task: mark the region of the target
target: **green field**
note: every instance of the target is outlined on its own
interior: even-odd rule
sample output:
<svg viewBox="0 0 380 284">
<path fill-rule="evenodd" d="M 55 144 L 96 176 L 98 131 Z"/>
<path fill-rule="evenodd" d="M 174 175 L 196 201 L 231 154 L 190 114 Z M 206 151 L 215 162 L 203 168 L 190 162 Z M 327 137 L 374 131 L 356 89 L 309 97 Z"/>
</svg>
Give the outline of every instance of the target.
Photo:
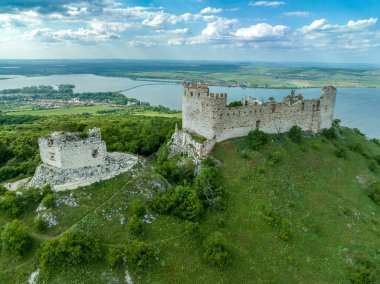
<svg viewBox="0 0 380 284">
<path fill-rule="evenodd" d="M 359 283 L 380 283 L 380 251 L 380 208 L 368 196 L 368 186 L 371 182 L 380 181 L 380 165 L 369 167 L 380 154 L 380 146 L 348 128 L 340 128 L 342 137 L 336 140 L 330 140 L 321 135 L 305 139 L 298 145 L 285 136 L 271 136 L 269 143 L 257 151 L 248 149 L 246 138 L 233 139 L 217 144 L 212 155 L 221 161 L 222 181 L 225 192 L 225 210 L 208 209 L 200 220 L 200 231 L 198 235 L 185 234 L 185 222 L 174 216 L 157 214 L 149 207 L 149 201 L 158 191 L 164 179 L 150 165 L 152 160 L 147 160 L 144 167 L 136 169 L 133 174 L 126 174 L 105 182 L 67 192 L 54 193 L 56 200 L 74 200 L 77 206 L 61 205 L 48 210 L 59 224 L 42 233 L 30 225 L 37 214 L 34 207 L 24 211 L 19 218 L 28 227 L 34 242 L 33 248 L 22 259 L 15 259 L 4 254 L 0 258 L 0 283 L 25 283 L 33 271 L 37 270 L 36 250 L 42 242 L 58 236 L 67 231 L 77 230 L 99 239 L 105 249 L 121 247 L 134 238 L 155 245 L 157 255 L 138 277 L 133 277 L 134 283 L 350 283 L 350 272 L 359 260 L 371 263 L 372 282 Z M 40 274 L 39 283 L 118 283 L 124 283 L 126 266 L 110 270 L 103 259 L 92 263 L 77 266 L 65 271 L 57 271 L 49 278 Z M 203 257 L 202 241 L 214 231 L 220 231 L 226 238 L 231 261 L 227 267 L 221 269 L 208 264 Z M 130 205 L 138 200 L 148 208 L 147 215 L 155 220 L 151 223 L 143 223 L 143 233 L 137 236 L 129 234 Z M 0 214 L 0 228 L 12 219 Z M 344 150 L 344 158 L 338 158 L 335 153 L 339 148 Z M 109 116 L 108 126 L 117 122 L 117 116 Z M 33 128 L 30 124 L 27 130 L 19 128 L 19 136 Z M 141 122 L 154 123 L 145 117 Z M 36 128 L 37 133 L 46 130 Z M 276 160 L 272 159 L 275 152 Z"/>
</svg>

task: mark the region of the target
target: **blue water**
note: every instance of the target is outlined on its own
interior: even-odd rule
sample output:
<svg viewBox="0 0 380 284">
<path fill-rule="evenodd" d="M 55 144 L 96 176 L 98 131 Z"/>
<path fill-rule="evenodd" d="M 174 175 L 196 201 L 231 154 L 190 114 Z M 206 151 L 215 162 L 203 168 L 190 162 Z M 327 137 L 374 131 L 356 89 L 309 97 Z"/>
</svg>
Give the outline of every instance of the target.
<svg viewBox="0 0 380 284">
<path fill-rule="evenodd" d="M 137 81 L 126 78 L 114 77 L 105 77 L 86 74 L 74 74 L 70 75 L 58 75 L 38 77 L 16 77 L 4 80 L 0 80 L 0 89 L 19 88 L 26 86 L 43 85 L 74 84 L 77 92 L 115 91 L 124 90 L 132 87 L 141 86 L 136 88 L 123 92 L 126 96 L 138 99 L 156 105 L 161 105 L 180 110 L 182 102 L 182 88 L 181 84 L 161 82 Z M 358 128 L 370 138 L 376 137 L 380 137 L 380 89 L 354 88 L 338 88 L 336 105 L 334 117 L 341 119 L 342 124 L 354 128 Z M 244 96 L 251 96 L 262 100 L 266 100 L 270 97 L 274 97 L 276 101 L 281 101 L 283 97 L 289 94 L 291 90 L 281 89 L 263 89 L 241 88 L 217 87 L 210 87 L 210 92 L 221 93 L 228 93 L 228 101 L 240 100 Z M 296 90 L 296 94 L 301 93 L 306 98 L 319 98 L 321 91 L 320 89 L 303 89 Z M 156 85 L 145 85 L 154 83 Z"/>
</svg>

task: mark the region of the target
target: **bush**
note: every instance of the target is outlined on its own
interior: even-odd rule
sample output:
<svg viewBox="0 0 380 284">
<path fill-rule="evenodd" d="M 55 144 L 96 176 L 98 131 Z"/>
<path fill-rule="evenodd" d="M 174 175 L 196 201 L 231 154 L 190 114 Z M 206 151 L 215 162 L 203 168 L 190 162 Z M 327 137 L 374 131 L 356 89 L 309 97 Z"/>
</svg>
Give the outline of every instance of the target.
<svg viewBox="0 0 380 284">
<path fill-rule="evenodd" d="M 380 205 L 380 182 L 373 182 L 369 187 L 369 192 L 368 196 L 377 204 Z"/>
<path fill-rule="evenodd" d="M 268 143 L 269 139 L 269 135 L 257 129 L 253 131 L 251 131 L 249 132 L 247 137 L 249 146 L 251 149 L 256 150 L 260 148 L 262 146 Z"/>
<path fill-rule="evenodd" d="M 290 225 L 289 221 L 287 219 L 283 219 L 285 220 L 282 220 L 278 230 L 278 236 L 281 240 L 286 241 L 290 241 L 293 237 L 293 236 Z"/>
<path fill-rule="evenodd" d="M 288 135 L 291 140 L 296 143 L 300 143 L 302 140 L 302 129 L 298 126 L 294 126 L 289 130 Z"/>
<path fill-rule="evenodd" d="M 34 220 L 33 225 L 36 230 L 40 232 L 43 232 L 47 230 L 48 228 L 48 222 L 39 217 L 36 217 Z"/>
<path fill-rule="evenodd" d="M 340 148 L 338 148 L 334 151 L 334 155 L 339 158 L 343 158 L 342 159 L 346 158 L 346 152 L 344 148 L 338 147 Z"/>
<path fill-rule="evenodd" d="M 41 202 L 47 194 L 52 194 L 52 191 L 50 185 L 46 185 L 46 186 L 39 188 L 30 188 L 22 192 L 23 199 L 30 205 L 33 204 L 37 204 Z"/>
<path fill-rule="evenodd" d="M 60 238 L 45 241 L 37 251 L 37 255 L 39 266 L 43 272 L 49 273 L 75 267 L 84 263 L 88 263 L 95 260 L 99 259 L 102 255 L 99 241 L 77 232 L 70 231 L 62 234 Z"/>
<path fill-rule="evenodd" d="M 21 212 L 22 206 L 21 197 L 17 196 L 15 192 L 11 191 L 7 191 L 0 199 L 0 209 L 3 213 L 9 217 L 14 217 L 18 216 Z"/>
<path fill-rule="evenodd" d="M 200 226 L 198 222 L 186 221 L 185 222 L 185 228 L 184 226 L 185 233 L 186 235 L 190 235 L 191 236 L 199 234 L 200 228 Z"/>
<path fill-rule="evenodd" d="M 275 152 L 271 152 L 268 157 L 267 165 L 269 166 L 273 166 L 277 164 L 282 160 L 283 154 L 281 151 L 277 151 Z"/>
<path fill-rule="evenodd" d="M 323 129 L 322 131 L 322 135 L 328 139 L 332 140 L 337 139 L 337 137 L 336 130 L 332 127 L 328 129 Z"/>
<path fill-rule="evenodd" d="M 107 255 L 107 263 L 110 268 L 115 268 L 121 266 L 123 263 L 124 251 L 120 249 L 114 248 L 110 248 Z"/>
<path fill-rule="evenodd" d="M 230 256 L 227 250 L 227 244 L 226 240 L 222 234 L 217 231 L 207 237 L 203 244 L 204 252 L 204 256 L 207 261 L 213 265 L 214 265 L 221 268 L 225 267 L 230 261 Z"/>
<path fill-rule="evenodd" d="M 375 172 L 377 170 L 378 166 L 377 162 L 374 160 L 370 160 L 368 163 L 368 167 L 370 171 Z"/>
<path fill-rule="evenodd" d="M 371 262 L 367 260 L 357 260 L 354 266 L 350 269 L 349 274 L 349 278 L 351 283 L 356 284 L 367 284 L 376 283 L 375 275 L 376 271 L 376 269 L 375 265 Z"/>
<path fill-rule="evenodd" d="M 183 219 L 188 220 L 198 220 L 203 212 L 203 207 L 202 203 L 197 194 L 196 191 L 189 187 L 185 186 L 178 186 L 173 189 L 171 189 L 167 192 L 159 195 L 152 201 L 152 208 L 156 211 L 160 213 L 169 213 L 177 216 Z"/>
<path fill-rule="evenodd" d="M 377 145 L 380 146 L 380 140 L 375 138 L 374 138 L 369 141 L 371 141 Z"/>
<path fill-rule="evenodd" d="M 131 243 L 127 245 L 125 249 L 126 263 L 129 270 L 135 275 L 139 274 L 144 267 L 148 264 L 151 259 L 155 257 L 155 253 L 154 248 L 150 245 L 144 242 L 136 241 L 132 241 Z"/>
<path fill-rule="evenodd" d="M 6 225 L 1 235 L 1 247 L 3 252 L 8 253 L 13 256 L 20 257 L 31 247 L 32 241 L 27 231 L 27 228 L 21 224 L 20 220 L 15 220 Z"/>
<path fill-rule="evenodd" d="M 47 193 L 49 194 L 46 194 L 44 198 L 43 198 L 41 202 L 44 207 L 49 208 L 53 208 L 55 205 L 55 198 L 53 194 Z"/>
<path fill-rule="evenodd" d="M 145 215 L 146 211 L 145 206 L 141 204 L 136 202 L 134 204 L 133 202 L 130 208 L 131 215 L 134 215 L 138 217 L 143 217 Z"/>
<path fill-rule="evenodd" d="M 220 209 L 224 209 L 223 201 L 222 197 L 224 193 L 221 183 L 222 179 L 220 169 L 217 167 L 205 166 L 201 168 L 201 169 L 194 182 L 194 187 L 196 190 L 199 197 L 210 207 Z"/>
<path fill-rule="evenodd" d="M 132 215 L 129 220 L 128 227 L 128 232 L 133 235 L 137 235 L 141 234 L 142 230 L 142 220 L 139 216 L 135 215 Z"/>
<path fill-rule="evenodd" d="M 233 101 L 229 103 L 228 106 L 228 107 L 232 107 L 241 106 L 243 105 L 241 101 Z"/>
<path fill-rule="evenodd" d="M 0 196 L 7 192 L 7 189 L 1 185 L 0 186 Z"/>
<path fill-rule="evenodd" d="M 358 134 L 359 135 L 365 137 L 365 133 L 364 135 L 358 128 L 353 128 L 354 133 Z"/>
</svg>

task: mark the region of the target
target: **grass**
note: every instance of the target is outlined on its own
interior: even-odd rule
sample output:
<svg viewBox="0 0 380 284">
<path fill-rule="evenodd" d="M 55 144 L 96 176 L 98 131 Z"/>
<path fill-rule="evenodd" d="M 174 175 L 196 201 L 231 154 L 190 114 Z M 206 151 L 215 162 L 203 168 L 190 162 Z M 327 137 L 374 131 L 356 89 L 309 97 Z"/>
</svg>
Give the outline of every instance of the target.
<svg viewBox="0 0 380 284">
<path fill-rule="evenodd" d="M 153 111 L 143 111 L 141 112 L 134 112 L 133 115 L 139 116 L 156 117 L 177 118 L 182 119 L 182 114 L 181 112 L 175 113 L 165 113 Z"/>
<path fill-rule="evenodd" d="M 247 150 L 245 138 L 233 139 L 217 144 L 212 154 L 222 162 L 223 183 L 227 196 L 227 205 L 224 211 L 211 210 L 202 218 L 199 238 L 185 236 L 184 221 L 172 216 L 152 214 L 156 219 L 152 224 L 144 223 L 142 235 L 136 238 L 155 244 L 159 258 L 136 279 L 134 283 L 349 283 L 348 271 L 356 258 L 368 259 L 380 266 L 378 254 L 380 245 L 380 207 L 367 197 L 366 188 L 371 181 L 380 180 L 380 167 L 373 173 L 368 167 L 369 157 L 380 154 L 380 147 L 345 127 L 342 131 L 343 137 L 335 142 L 320 136 L 305 139 L 299 144 L 292 143 L 286 136 L 276 137 L 271 135 L 272 141 L 257 151 Z M 150 169 L 146 168 L 134 175 L 126 174 L 113 179 L 69 192 L 54 193 L 58 199 L 71 198 L 79 204 L 75 208 L 64 205 L 51 209 L 59 224 L 45 233 L 39 233 L 31 229 L 35 242 L 34 249 L 23 259 L 17 261 L 2 255 L 0 262 L 0 283 L 15 283 L 26 282 L 31 272 L 36 270 L 35 250 L 41 241 L 57 236 L 68 230 L 79 229 L 100 239 L 107 247 L 118 247 L 135 237 L 128 234 L 129 205 L 137 200 L 147 205 L 150 194 L 157 191 L 154 185 L 162 179 Z M 109 270 L 104 261 L 58 273 L 47 282 L 52 283 L 96 283 L 124 282 L 125 269 Z M 228 247 L 232 257 L 231 265 L 222 270 L 208 265 L 203 258 L 201 248 L 202 240 L 216 230 L 220 231 L 228 238 Z M 30 224 L 36 214 L 34 210 L 25 213 L 20 217 L 23 224 Z M 346 149 L 346 158 L 338 158 L 334 154 L 337 147 Z M 361 152 L 351 151 L 348 146 L 358 143 L 362 144 Z M 271 153 L 278 153 L 280 157 L 276 163 L 270 163 Z M 11 220 L 0 215 L 0 227 Z M 282 236 L 285 229 L 290 235 L 289 241 Z"/>
</svg>

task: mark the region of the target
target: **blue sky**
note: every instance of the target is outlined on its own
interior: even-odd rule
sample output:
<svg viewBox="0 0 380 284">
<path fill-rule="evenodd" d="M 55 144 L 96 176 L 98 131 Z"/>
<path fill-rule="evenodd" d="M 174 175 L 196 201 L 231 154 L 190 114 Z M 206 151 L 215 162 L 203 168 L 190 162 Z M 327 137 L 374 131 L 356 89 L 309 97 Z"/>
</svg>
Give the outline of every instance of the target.
<svg viewBox="0 0 380 284">
<path fill-rule="evenodd" d="M 144 1 L 108 0 L 0 0 L 0 59 L 69 58 L 118 58 L 143 59 L 254 61 L 286 61 L 364 63 L 380 63 L 380 0 L 336 0 L 302 1 L 298 0 L 280 1 L 250 1 L 164 0 Z"/>
</svg>

